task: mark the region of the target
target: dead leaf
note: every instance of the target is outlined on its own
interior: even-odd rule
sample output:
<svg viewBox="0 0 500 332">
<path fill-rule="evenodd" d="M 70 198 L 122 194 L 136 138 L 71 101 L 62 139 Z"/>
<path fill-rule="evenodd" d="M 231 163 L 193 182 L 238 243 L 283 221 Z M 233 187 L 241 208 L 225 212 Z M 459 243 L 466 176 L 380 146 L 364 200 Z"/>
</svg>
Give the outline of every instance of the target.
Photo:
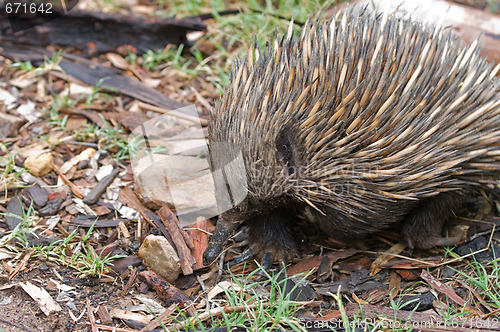
<svg viewBox="0 0 500 332">
<path fill-rule="evenodd" d="M 393 255 L 397 255 L 399 254 L 405 249 L 406 245 L 402 243 L 398 243 L 393 246 L 385 253 L 381 255 L 374 260 L 370 268 L 370 275 L 375 275 L 379 272 L 380 272 L 382 268 L 380 266 L 387 263 L 388 262 L 396 256 Z"/>
<path fill-rule="evenodd" d="M 44 288 L 37 287 L 29 282 L 24 283 L 20 282 L 19 284 L 27 294 L 31 297 L 37 302 L 44 314 L 48 316 L 52 312 L 62 311 L 62 309 L 59 305 L 50 295 Z"/>
<path fill-rule="evenodd" d="M 214 287 L 207 295 L 208 300 L 212 300 L 214 297 L 226 291 L 234 291 L 238 292 L 241 291 L 241 287 L 238 286 L 238 285 L 228 281 L 223 281 L 214 286 Z"/>
</svg>

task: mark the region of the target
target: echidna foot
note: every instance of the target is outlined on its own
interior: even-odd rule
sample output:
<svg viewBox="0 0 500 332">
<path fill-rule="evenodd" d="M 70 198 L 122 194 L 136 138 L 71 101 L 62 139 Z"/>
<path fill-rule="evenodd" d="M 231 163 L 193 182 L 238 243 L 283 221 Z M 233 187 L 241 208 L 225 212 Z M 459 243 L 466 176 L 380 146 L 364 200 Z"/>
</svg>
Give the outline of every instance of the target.
<svg viewBox="0 0 500 332">
<path fill-rule="evenodd" d="M 265 270 L 269 270 L 273 262 L 273 256 L 271 252 L 266 252 L 263 256 L 262 260 L 261 261 L 262 268 Z"/>
<path fill-rule="evenodd" d="M 452 245 L 460 241 L 461 237 L 442 237 L 441 234 L 445 222 L 453 216 L 453 211 L 461 204 L 463 196 L 458 193 L 446 193 L 446 192 L 427 199 L 423 201 L 412 211 L 407 215 L 401 229 L 401 233 L 410 248 L 429 249 L 437 246 Z"/>
<path fill-rule="evenodd" d="M 278 262 L 282 266 L 286 266 L 289 261 L 289 253 L 282 251 L 277 251 L 273 248 L 268 248 L 268 250 L 258 250 L 258 245 L 253 244 L 230 262 L 230 266 L 245 262 L 249 260 L 254 257 L 261 257 L 260 263 L 263 269 L 267 270 L 271 267 L 274 262 Z"/>
<path fill-rule="evenodd" d="M 244 262 L 248 260 L 254 256 L 256 252 L 256 244 L 252 245 L 241 253 L 240 255 L 236 256 L 233 260 L 233 264 L 238 264 Z"/>
<path fill-rule="evenodd" d="M 436 239 L 437 241 L 435 242 L 437 242 L 435 246 L 453 246 L 463 240 L 462 236 L 455 236 L 451 237 L 443 237 Z"/>
</svg>

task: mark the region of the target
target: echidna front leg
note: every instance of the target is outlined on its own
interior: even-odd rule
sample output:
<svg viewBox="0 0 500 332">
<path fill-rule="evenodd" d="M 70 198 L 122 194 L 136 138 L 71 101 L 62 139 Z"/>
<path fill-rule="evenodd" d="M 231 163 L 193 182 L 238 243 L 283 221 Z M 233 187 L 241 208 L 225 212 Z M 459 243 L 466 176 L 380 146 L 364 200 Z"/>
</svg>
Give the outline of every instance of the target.
<svg viewBox="0 0 500 332">
<path fill-rule="evenodd" d="M 208 246 L 203 255 L 203 261 L 204 265 L 209 265 L 220 255 L 227 240 L 231 234 L 232 234 L 239 224 L 239 222 L 234 222 L 225 218 L 220 217 L 217 223 L 211 239 Z"/>
<path fill-rule="evenodd" d="M 424 200 L 406 216 L 402 226 L 401 233 L 403 237 L 406 241 L 409 247 L 414 248 L 427 249 L 438 246 L 451 246 L 461 240 L 459 237 L 442 237 L 441 235 L 445 222 L 449 220 L 453 215 L 453 211 L 457 209 L 463 202 L 463 195 L 459 193 L 442 193 Z"/>
<path fill-rule="evenodd" d="M 263 215 L 257 216 L 247 221 L 249 229 L 249 243 L 253 245 L 255 255 L 262 259 L 262 264 L 265 268 L 269 267 L 275 260 L 286 265 L 289 259 L 293 257 L 297 252 L 296 240 L 293 231 L 294 226 L 296 222 L 296 213 L 294 209 L 288 209 L 284 208 L 275 210 Z"/>
<path fill-rule="evenodd" d="M 241 254 L 234 258 L 233 263 L 239 263 L 254 257 L 262 258 L 262 264 L 264 268 L 269 268 L 274 261 L 279 261 L 286 264 L 291 257 L 296 253 L 296 242 L 292 230 L 295 224 L 297 218 L 295 209 L 291 208 L 282 208 L 263 213 L 246 220 L 248 231 L 248 243 L 251 245 Z M 228 238 L 234 231 L 240 223 L 232 220 L 233 215 L 229 216 L 222 215 L 219 219 L 208 246 L 204 253 L 204 264 L 209 266 L 220 254 Z"/>
</svg>

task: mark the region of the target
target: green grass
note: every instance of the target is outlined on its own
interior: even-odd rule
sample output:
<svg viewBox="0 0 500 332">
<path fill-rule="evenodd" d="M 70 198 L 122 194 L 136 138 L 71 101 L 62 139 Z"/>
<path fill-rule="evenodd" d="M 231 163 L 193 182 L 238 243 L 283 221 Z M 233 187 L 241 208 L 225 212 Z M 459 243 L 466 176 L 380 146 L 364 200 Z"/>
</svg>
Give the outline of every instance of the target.
<svg viewBox="0 0 500 332">
<path fill-rule="evenodd" d="M 105 127 L 101 128 L 94 124 L 88 124 L 85 128 L 75 131 L 73 135 L 77 141 L 96 142 L 99 148 L 108 151 L 116 160 L 121 161 L 129 158 L 129 149 L 131 148 L 127 141 L 127 135 L 123 127 L 113 126 L 99 113 Z M 48 115 L 50 124 L 59 130 L 66 131 L 66 124 L 68 120 L 68 115 L 61 116 L 60 110 L 66 108 L 74 107 L 78 102 L 66 96 L 62 97 L 55 97 L 50 108 L 46 112 Z M 85 99 L 90 103 L 98 97 L 90 95 Z M 100 91 L 101 87 L 96 87 L 95 93 L 102 95 L 104 94 Z"/>
<path fill-rule="evenodd" d="M 20 168 L 15 165 L 15 153 L 9 153 L 3 156 L 0 156 L 0 188 L 7 193 L 7 189 L 19 188 L 23 188 L 25 186 L 20 178 L 22 174 L 26 171 L 24 167 Z"/>
<path fill-rule="evenodd" d="M 98 255 L 89 240 L 94 230 L 94 224 L 88 230 L 81 240 L 76 239 L 79 231 L 75 230 L 62 240 L 58 240 L 46 246 L 41 245 L 33 246 L 34 252 L 33 257 L 40 256 L 44 257 L 48 260 L 57 263 L 58 265 L 65 266 L 75 269 L 79 272 L 79 277 L 83 278 L 88 276 L 99 277 L 109 272 L 112 261 L 125 256 L 121 255 L 112 255 L 109 252 L 105 257 L 102 250 Z"/>
<path fill-rule="evenodd" d="M 66 131 L 66 124 L 69 117 L 65 114 L 62 118 L 59 110 L 64 109 L 69 109 L 75 107 L 78 102 L 66 96 L 58 97 L 60 96 L 54 96 L 51 104 L 49 109 L 44 109 L 45 114 L 47 114 L 49 118 L 49 124 L 53 127 L 59 130 Z"/>
<path fill-rule="evenodd" d="M 496 310 L 500 310 L 500 265 L 499 260 L 495 257 L 491 262 L 478 262 L 474 256 L 472 256 L 472 261 L 466 265 L 465 270 L 452 269 L 459 274 L 459 279 L 472 288 L 475 289 L 484 300 L 484 302 L 480 301 L 479 303 L 490 307 Z"/>
<path fill-rule="evenodd" d="M 116 89 L 104 85 L 105 81 L 109 79 L 109 77 L 103 77 L 98 80 L 95 86 L 91 88 L 91 94 L 86 97 L 85 100 L 85 105 L 91 105 L 94 101 L 99 100 L 103 101 L 103 98 L 105 102 L 112 103 L 113 101 L 113 96 L 110 95 L 104 92 L 105 91 L 116 92 Z"/>
<path fill-rule="evenodd" d="M 265 1 L 264 3 L 254 0 L 230 3 L 226 7 L 222 1 L 212 1 L 198 0 L 196 1 L 160 1 L 158 6 L 167 8 L 169 13 L 175 13 L 179 17 L 195 15 L 203 13 L 213 13 L 214 19 L 210 23 L 211 28 L 188 50 L 185 45 L 176 46 L 171 44 L 160 50 L 150 50 L 142 56 L 131 53 L 125 58 L 132 64 L 138 64 L 150 71 L 168 69 L 169 73 L 175 73 L 178 79 L 191 82 L 199 78 L 209 82 L 221 93 L 229 83 L 229 75 L 235 56 L 243 56 L 248 48 L 256 41 L 261 48 L 265 48 L 266 43 L 273 37 L 276 29 L 280 35 L 287 30 L 290 20 L 293 16 L 296 22 L 303 22 L 314 12 L 313 18 L 321 15 L 325 9 L 333 5 L 337 1 L 327 0 L 313 0 L 299 1 L 295 0 Z M 227 9 L 240 9 L 241 13 L 222 16 L 216 13 Z M 203 45 L 207 48 L 214 49 L 206 55 L 201 51 Z M 295 28 L 296 32 L 300 31 L 300 26 L 296 24 Z"/>
<path fill-rule="evenodd" d="M 87 142 L 90 141 L 97 142 L 98 148 L 108 151 L 116 160 L 121 161 L 129 158 L 130 154 L 130 149 L 135 147 L 129 144 L 128 138 L 123 127 L 112 127 L 109 122 L 105 120 L 103 116 L 99 114 L 105 126 L 102 128 L 94 124 L 89 124 L 83 129 L 75 131 L 75 138 L 79 141 L 83 141 Z"/>
<path fill-rule="evenodd" d="M 205 324 L 211 327 L 240 327 L 251 331 L 280 330 L 307 331 L 299 318 L 294 317 L 298 310 L 303 307 L 305 303 L 295 302 L 290 297 L 290 293 L 285 292 L 285 283 L 290 282 L 290 276 L 279 281 L 279 274 L 284 272 L 272 273 L 259 268 L 245 275 L 238 276 L 230 274 L 230 282 L 241 289 L 234 287 L 227 289 L 218 298 L 209 301 L 209 305 L 212 309 L 221 308 L 222 315 L 210 318 L 201 323 L 196 317 L 188 318 L 180 309 L 177 316 L 173 317 L 174 323 L 170 328 L 174 327 L 173 331 L 186 331 L 190 329 L 203 329 Z M 242 310 L 231 311 L 226 308 L 237 308 Z M 182 322 L 183 327 L 174 325 Z M 264 294 L 259 290 L 267 290 Z"/>
<path fill-rule="evenodd" d="M 60 50 L 53 54 L 51 58 L 44 57 L 44 63 L 38 67 L 33 65 L 30 61 L 25 62 L 19 61 L 15 62 L 7 68 L 11 69 L 19 69 L 27 72 L 28 73 L 33 73 L 37 75 L 42 75 L 47 73 L 53 70 L 60 70 L 59 63 L 62 58 L 61 56 L 62 50 Z"/>
<path fill-rule="evenodd" d="M 18 253 L 20 248 L 12 241 L 16 239 L 23 248 L 29 247 L 28 240 L 28 235 L 31 235 L 37 237 L 37 232 L 41 227 L 37 225 L 38 218 L 36 217 L 35 210 L 32 203 L 26 210 L 21 201 L 22 210 L 22 214 L 18 215 L 10 213 L 0 213 L 0 216 L 6 217 L 7 216 L 13 218 L 18 219 L 18 223 L 12 231 L 0 238 L 0 247 L 4 247 L 10 250 Z M 22 198 L 17 198 L 20 200 Z"/>
<path fill-rule="evenodd" d="M 46 245 L 39 244 L 31 246 L 28 236 L 35 238 L 39 238 L 39 234 L 42 233 L 43 227 L 37 224 L 39 220 L 36 214 L 32 203 L 27 209 L 23 209 L 21 216 L 9 213 L 0 213 L 1 216 L 10 216 L 19 220 L 18 225 L 10 232 L 0 238 L 0 248 L 5 248 L 13 252 L 19 252 L 29 249 L 33 250 L 32 257 L 42 257 L 59 265 L 69 267 L 78 271 L 80 277 L 93 276 L 99 277 L 109 272 L 113 260 L 118 258 L 125 257 L 122 255 L 111 255 L 111 252 L 105 256 L 102 255 L 103 251 L 99 254 L 97 254 L 90 241 L 94 228 L 94 223 L 79 241 L 77 237 L 79 233 L 77 228 L 65 238 L 61 240 L 55 240 Z"/>
</svg>

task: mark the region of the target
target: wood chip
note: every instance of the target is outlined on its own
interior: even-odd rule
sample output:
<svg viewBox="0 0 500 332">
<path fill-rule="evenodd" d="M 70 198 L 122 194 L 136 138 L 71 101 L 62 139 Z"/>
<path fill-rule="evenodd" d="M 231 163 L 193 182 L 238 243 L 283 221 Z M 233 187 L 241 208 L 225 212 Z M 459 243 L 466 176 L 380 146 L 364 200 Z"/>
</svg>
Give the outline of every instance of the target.
<svg viewBox="0 0 500 332">
<path fill-rule="evenodd" d="M 401 279 L 400 275 L 395 272 L 396 271 L 391 271 L 389 282 L 389 287 L 390 293 L 392 298 L 396 298 L 396 297 L 399 293 L 401 286 Z"/>
<path fill-rule="evenodd" d="M 105 324 L 109 325 L 113 323 L 112 318 L 109 312 L 105 306 L 104 305 L 100 305 L 97 310 L 97 312 L 96 312 L 99 317 L 99 318 L 103 324 Z"/>
<path fill-rule="evenodd" d="M 35 300 L 44 314 L 48 316 L 53 312 L 57 312 L 63 310 L 59 305 L 50 295 L 45 289 L 34 285 L 28 281 L 27 283 L 20 282 L 19 284 L 22 288 L 29 296 Z"/>
<path fill-rule="evenodd" d="M 160 322 L 164 324 L 165 325 L 169 324 L 172 320 L 172 315 L 177 311 L 177 307 L 176 304 L 173 304 L 157 317 L 149 322 L 145 327 L 140 330 L 140 332 L 143 332 L 152 330 L 160 326 Z"/>
<path fill-rule="evenodd" d="M 232 291 L 230 290 L 237 292 L 241 291 L 241 287 L 229 281 L 223 281 L 214 286 L 214 287 L 207 295 L 207 300 L 211 300 L 216 296 L 219 294 L 223 293 L 226 291 Z"/>
<path fill-rule="evenodd" d="M 203 262 L 203 254 L 208 246 L 209 239 L 210 233 L 214 228 L 210 221 L 203 217 L 199 217 L 195 223 L 191 224 L 187 227 L 187 233 L 190 237 L 192 241 L 193 245 L 193 249 L 192 253 L 196 261 L 195 265 L 193 267 L 194 271 L 204 267 Z"/>
<path fill-rule="evenodd" d="M 151 319 L 146 315 L 138 313 L 127 311 L 117 308 L 112 308 L 110 314 L 113 318 L 116 318 L 126 320 L 131 320 L 145 324 L 149 323 Z"/>
<path fill-rule="evenodd" d="M 93 309 L 90 302 L 90 300 L 87 296 L 86 301 L 87 315 L 91 326 L 91 330 L 92 332 L 96 332 L 99 330 L 97 330 L 95 317 L 93 311 Z"/>
<path fill-rule="evenodd" d="M 56 165 L 53 165 L 53 168 L 59 176 L 63 182 L 67 184 L 70 188 L 74 195 L 78 197 L 78 198 L 82 198 L 85 196 L 83 192 L 66 177 Z"/>
<path fill-rule="evenodd" d="M 443 293 L 449 297 L 453 301 L 459 305 L 465 307 L 471 311 L 477 313 L 482 316 L 485 314 L 471 306 L 465 304 L 468 302 L 463 299 L 449 286 L 444 284 L 440 281 L 434 277 L 426 270 L 422 270 L 421 275 L 422 279 L 423 279 L 429 283 L 431 287 L 432 287 L 441 293 Z"/>
<path fill-rule="evenodd" d="M 167 206 L 163 206 L 158 212 L 159 215 L 165 227 L 170 234 L 177 250 L 181 265 L 181 268 L 184 275 L 189 275 L 193 273 L 193 266 L 196 262 L 195 258 L 191 254 L 191 250 L 189 249 L 194 249 L 194 245 L 191 239 L 188 234 L 184 231 L 180 224 L 178 220 L 173 213 Z"/>
</svg>

